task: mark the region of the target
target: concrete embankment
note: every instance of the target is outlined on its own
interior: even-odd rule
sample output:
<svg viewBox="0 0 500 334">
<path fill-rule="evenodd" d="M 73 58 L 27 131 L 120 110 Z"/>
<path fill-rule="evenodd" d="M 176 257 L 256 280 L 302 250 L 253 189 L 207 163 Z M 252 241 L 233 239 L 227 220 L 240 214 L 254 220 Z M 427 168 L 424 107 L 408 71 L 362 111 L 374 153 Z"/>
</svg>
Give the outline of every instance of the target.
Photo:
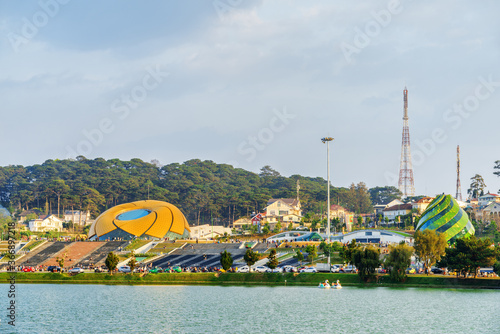
<svg viewBox="0 0 500 334">
<path fill-rule="evenodd" d="M 500 289 L 500 278 L 492 278 L 465 279 L 448 276 L 438 276 L 410 275 L 404 283 L 393 283 L 387 275 L 378 276 L 373 282 L 364 283 L 360 280 L 358 275 L 350 274 L 306 273 L 302 274 L 246 273 L 168 273 L 140 275 L 141 274 L 123 274 L 119 273 L 111 275 L 104 273 L 87 273 L 71 276 L 67 274 L 51 273 L 15 273 L 16 283 L 35 284 L 98 284 L 121 285 L 233 285 L 256 286 L 316 286 L 327 279 L 331 282 L 339 280 L 343 286 L 388 287 L 450 288 Z M 0 273 L 0 281 L 6 284 L 13 273 Z"/>
</svg>

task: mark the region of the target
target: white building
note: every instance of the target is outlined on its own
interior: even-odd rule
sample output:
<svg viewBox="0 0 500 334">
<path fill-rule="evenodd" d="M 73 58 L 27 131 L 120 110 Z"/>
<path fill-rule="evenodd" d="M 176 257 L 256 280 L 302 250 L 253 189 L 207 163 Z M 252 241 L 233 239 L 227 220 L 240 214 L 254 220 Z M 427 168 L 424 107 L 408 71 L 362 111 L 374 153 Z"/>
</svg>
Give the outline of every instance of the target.
<svg viewBox="0 0 500 334">
<path fill-rule="evenodd" d="M 64 212 L 64 221 L 66 222 L 70 222 L 70 221 L 76 224 L 83 225 L 87 225 L 89 222 L 91 218 L 90 216 L 90 212 L 83 212 L 79 210 L 68 210 Z"/>
<path fill-rule="evenodd" d="M 39 219 L 32 220 L 28 222 L 28 227 L 31 232 L 38 232 L 57 231 L 61 232 L 63 229 L 63 225 L 62 225 L 64 221 L 58 218 L 54 214 L 49 216 L 40 216 Z"/>
<path fill-rule="evenodd" d="M 285 199 L 281 198 L 279 199 L 271 199 L 269 200 L 265 209 L 265 215 L 262 224 L 269 223 L 271 227 L 275 225 L 279 222 L 290 223 L 299 223 L 302 217 L 301 205 L 299 199 L 289 198 Z"/>
<path fill-rule="evenodd" d="M 350 243 L 353 239 L 360 243 L 390 243 L 397 244 L 402 241 L 404 241 L 411 245 L 413 242 L 413 237 L 410 235 L 404 235 L 390 231 L 384 230 L 369 229 L 371 230 L 359 230 L 340 236 L 336 236 L 332 239 L 335 241 L 338 241 L 342 243 Z"/>
<path fill-rule="evenodd" d="M 482 216 L 483 220 L 498 221 L 500 221 L 500 203 L 496 202 L 491 202 L 482 212 Z"/>
<path fill-rule="evenodd" d="M 224 236 L 225 232 L 229 236 L 232 234 L 231 229 L 223 226 L 214 226 L 207 224 L 196 226 L 190 226 L 191 231 L 190 234 L 190 238 L 204 240 L 213 239 Z"/>
<path fill-rule="evenodd" d="M 412 208 L 412 204 L 399 204 L 401 205 L 397 205 L 389 207 L 383 210 L 383 213 L 384 219 L 387 218 L 391 221 L 395 221 L 396 217 L 406 215 L 411 212 Z"/>
<path fill-rule="evenodd" d="M 400 205 L 404 203 L 397 199 L 395 199 L 390 202 L 386 204 L 378 204 L 374 206 L 375 214 L 376 215 L 383 214 L 383 210 L 391 206 Z"/>
<path fill-rule="evenodd" d="M 500 196 L 496 194 L 494 194 L 488 193 L 478 198 L 478 205 L 481 206 L 485 206 L 492 202 L 500 202 Z"/>
</svg>

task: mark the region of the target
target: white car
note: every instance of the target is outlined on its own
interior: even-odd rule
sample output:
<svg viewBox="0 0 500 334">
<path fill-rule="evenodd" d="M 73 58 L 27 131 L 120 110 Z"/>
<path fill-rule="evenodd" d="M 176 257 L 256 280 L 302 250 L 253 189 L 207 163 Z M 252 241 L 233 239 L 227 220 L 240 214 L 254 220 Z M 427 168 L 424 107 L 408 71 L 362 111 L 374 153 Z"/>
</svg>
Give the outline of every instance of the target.
<svg viewBox="0 0 500 334">
<path fill-rule="evenodd" d="M 301 268 L 300 273 L 316 273 L 317 271 L 315 267 L 307 267 L 302 269 Z"/>
<path fill-rule="evenodd" d="M 82 268 L 74 267 L 76 268 L 72 268 L 68 270 L 68 273 L 76 273 L 76 274 L 80 273 L 84 273 L 84 270 Z"/>
<path fill-rule="evenodd" d="M 263 273 L 267 272 L 267 270 L 271 269 L 266 266 L 258 266 L 251 269 L 256 272 Z"/>
<path fill-rule="evenodd" d="M 237 269 L 237 273 L 248 273 L 249 271 L 249 267 L 247 266 L 243 266 Z"/>
<path fill-rule="evenodd" d="M 331 272 L 334 273 L 339 273 L 340 271 L 340 266 L 338 265 L 332 265 L 331 268 Z"/>
<path fill-rule="evenodd" d="M 269 273 L 282 273 L 283 271 L 283 269 L 278 267 L 274 269 L 269 268 L 266 272 Z"/>
<path fill-rule="evenodd" d="M 286 265 L 282 267 L 284 273 L 285 272 L 292 273 L 292 272 L 294 273 L 298 272 L 298 269 L 295 267 L 290 265 Z"/>
<path fill-rule="evenodd" d="M 127 273 L 131 272 L 131 270 L 129 266 L 122 266 L 118 268 L 119 273 L 120 272 Z"/>
</svg>

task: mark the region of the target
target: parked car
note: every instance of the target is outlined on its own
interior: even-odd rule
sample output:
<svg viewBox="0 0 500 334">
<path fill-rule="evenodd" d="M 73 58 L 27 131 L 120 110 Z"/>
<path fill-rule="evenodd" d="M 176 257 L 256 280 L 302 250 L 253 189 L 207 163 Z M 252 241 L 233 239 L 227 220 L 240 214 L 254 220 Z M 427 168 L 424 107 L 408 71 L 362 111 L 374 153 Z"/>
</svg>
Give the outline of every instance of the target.
<svg viewBox="0 0 500 334">
<path fill-rule="evenodd" d="M 125 265 L 126 266 L 122 266 L 118 268 L 118 271 L 123 273 L 127 273 L 131 272 L 131 271 L 130 267 Z"/>
<path fill-rule="evenodd" d="M 239 273 L 248 273 L 249 271 L 249 267 L 247 266 L 241 266 L 243 267 L 239 267 L 236 272 Z"/>
<path fill-rule="evenodd" d="M 331 268 L 331 272 L 334 273 L 339 273 L 340 271 L 340 266 L 338 265 L 332 265 Z"/>
<path fill-rule="evenodd" d="M 285 272 L 289 272 L 287 273 L 294 272 L 298 272 L 297 268 L 293 266 L 289 265 L 287 265 L 282 267 L 284 273 Z"/>
<path fill-rule="evenodd" d="M 433 274 L 443 274 L 444 272 L 442 269 L 438 268 L 432 268 L 431 271 Z"/>
<path fill-rule="evenodd" d="M 303 268 L 298 272 L 303 273 L 316 273 L 317 271 L 315 267 L 306 267 L 304 268 Z"/>
<path fill-rule="evenodd" d="M 58 266 L 48 266 L 47 269 L 47 271 L 52 272 L 61 272 L 61 268 Z"/>
<path fill-rule="evenodd" d="M 274 269 L 269 268 L 266 272 L 269 273 L 282 273 L 283 271 L 283 269 L 279 267 L 278 267 Z"/>
<path fill-rule="evenodd" d="M 385 268 L 381 268 L 381 267 L 377 269 L 378 273 L 387 273 L 387 270 Z"/>
<path fill-rule="evenodd" d="M 340 272 L 347 273 L 355 273 L 356 271 L 356 267 L 351 265 L 349 265 L 342 267 L 340 270 Z"/>
<path fill-rule="evenodd" d="M 24 267 L 23 270 L 23 272 L 35 272 L 35 269 L 32 267 Z"/>
<path fill-rule="evenodd" d="M 100 267 L 96 267 L 94 271 L 96 273 L 100 273 L 106 271 L 104 270 Z"/>
<path fill-rule="evenodd" d="M 267 272 L 267 270 L 271 269 L 266 266 L 258 266 L 251 269 L 255 272 L 263 273 Z"/>
<path fill-rule="evenodd" d="M 76 267 L 74 268 L 72 268 L 68 270 L 68 273 L 76 273 L 76 274 L 80 273 L 84 273 L 84 270 L 82 268 Z"/>
<path fill-rule="evenodd" d="M 412 267 L 408 268 L 407 267 L 406 273 L 409 274 L 415 274 L 416 272 L 415 268 L 410 268 Z"/>
</svg>

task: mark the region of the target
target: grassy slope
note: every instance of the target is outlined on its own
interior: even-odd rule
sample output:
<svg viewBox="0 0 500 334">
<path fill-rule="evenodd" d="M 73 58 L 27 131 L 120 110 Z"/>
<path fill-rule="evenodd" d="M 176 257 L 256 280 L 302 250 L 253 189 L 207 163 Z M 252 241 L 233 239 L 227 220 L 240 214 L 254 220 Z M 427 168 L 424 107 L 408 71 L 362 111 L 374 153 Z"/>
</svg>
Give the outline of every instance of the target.
<svg viewBox="0 0 500 334">
<path fill-rule="evenodd" d="M 355 285 L 366 286 L 423 287 L 460 288 L 483 288 L 500 289 L 500 279 L 458 279 L 454 277 L 414 275 L 410 276 L 404 284 L 391 282 L 388 276 L 380 276 L 378 282 L 363 284 L 359 279 L 358 275 L 350 274 L 330 274 L 326 273 L 306 274 L 298 274 L 244 273 L 229 273 L 217 275 L 213 273 L 193 273 L 151 274 L 142 277 L 138 274 L 118 274 L 110 275 L 106 273 L 95 274 L 91 273 L 79 274 L 71 277 L 66 274 L 50 273 L 16 273 L 16 283 L 58 283 L 81 284 L 99 284 L 178 285 L 199 285 L 203 284 L 214 285 L 269 285 L 274 286 L 287 285 L 315 286 L 326 279 L 332 282 L 338 279 L 345 286 L 351 286 Z M 11 273 L 0 273 L 1 282 L 7 282 Z"/>
</svg>

